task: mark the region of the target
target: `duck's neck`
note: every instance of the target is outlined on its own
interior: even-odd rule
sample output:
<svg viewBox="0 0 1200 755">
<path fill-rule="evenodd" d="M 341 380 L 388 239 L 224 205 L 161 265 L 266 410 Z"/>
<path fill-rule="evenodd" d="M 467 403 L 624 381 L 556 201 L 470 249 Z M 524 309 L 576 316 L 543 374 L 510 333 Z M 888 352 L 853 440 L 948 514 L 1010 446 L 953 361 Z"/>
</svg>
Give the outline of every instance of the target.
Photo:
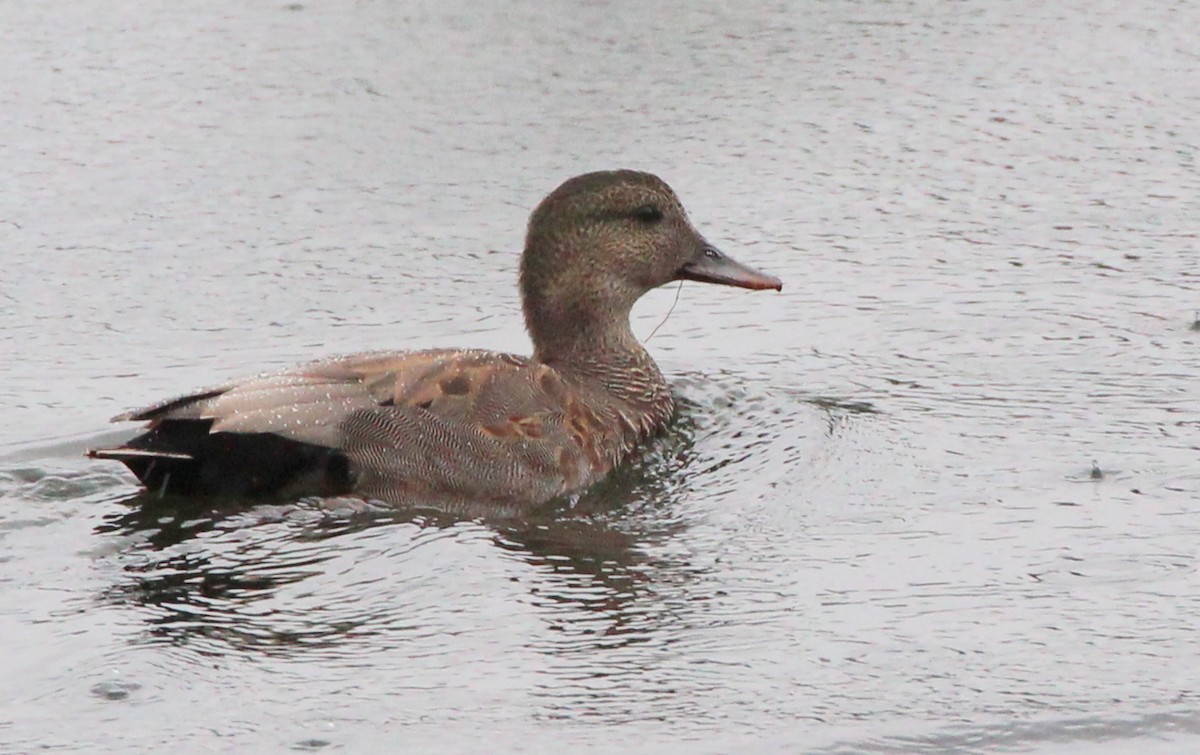
<svg viewBox="0 0 1200 755">
<path fill-rule="evenodd" d="M 564 374 L 598 384 L 611 396 L 635 410 L 647 414 L 655 425 L 665 421 L 674 407 L 669 387 L 653 359 L 631 331 L 628 307 L 606 308 L 601 311 L 586 311 L 580 301 L 573 302 L 569 312 L 548 311 L 527 299 L 525 309 L 526 323 L 535 348 L 534 357 Z"/>
</svg>

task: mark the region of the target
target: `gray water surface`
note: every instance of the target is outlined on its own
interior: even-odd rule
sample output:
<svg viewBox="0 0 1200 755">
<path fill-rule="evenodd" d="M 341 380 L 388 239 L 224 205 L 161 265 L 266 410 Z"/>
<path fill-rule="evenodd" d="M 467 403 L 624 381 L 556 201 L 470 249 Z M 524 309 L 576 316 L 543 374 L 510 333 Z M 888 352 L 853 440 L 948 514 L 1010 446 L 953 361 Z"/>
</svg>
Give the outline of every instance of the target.
<svg viewBox="0 0 1200 755">
<path fill-rule="evenodd" d="M 594 3 L 168 2 L 0 4 L 0 167 L 0 735 L 0 751 L 150 752 L 401 751 L 1174 752 L 1200 750 L 1200 389 L 1200 178 L 1200 5 L 1183 2 L 986 2 Z M 159 397 L 315 357 L 364 349 L 470 345 L 527 353 L 514 286 L 527 212 L 566 176 L 614 166 L 654 170 L 675 186 L 700 231 L 734 256 L 785 279 L 782 295 L 684 285 L 672 315 L 648 344 L 682 400 L 679 420 L 642 458 L 582 498 L 513 522 L 489 523 L 402 512 L 328 512 L 315 505 L 137 507 L 134 481 L 119 465 L 84 461 L 81 450 L 124 436 L 106 418 Z M 675 289 L 653 292 L 635 310 L 635 332 L 645 338 L 671 309 Z"/>
</svg>

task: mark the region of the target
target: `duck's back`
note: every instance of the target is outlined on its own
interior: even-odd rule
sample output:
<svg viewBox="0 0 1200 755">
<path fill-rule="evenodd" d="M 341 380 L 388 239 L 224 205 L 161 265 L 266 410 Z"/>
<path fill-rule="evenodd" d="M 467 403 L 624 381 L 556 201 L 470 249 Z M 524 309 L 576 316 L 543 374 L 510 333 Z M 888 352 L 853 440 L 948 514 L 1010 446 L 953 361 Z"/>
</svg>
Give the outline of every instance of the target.
<svg viewBox="0 0 1200 755">
<path fill-rule="evenodd" d="M 210 389 L 131 412 L 116 419 L 149 421 L 149 429 L 122 448 L 94 451 L 94 457 L 122 460 L 150 490 L 181 494 L 266 495 L 334 495 L 351 492 L 395 503 L 453 504 L 461 499 L 512 507 L 540 501 L 584 486 L 601 477 L 655 426 L 593 383 L 566 376 L 547 365 L 529 359 L 487 351 L 433 350 L 401 353 L 371 353 L 325 360 Z"/>
</svg>

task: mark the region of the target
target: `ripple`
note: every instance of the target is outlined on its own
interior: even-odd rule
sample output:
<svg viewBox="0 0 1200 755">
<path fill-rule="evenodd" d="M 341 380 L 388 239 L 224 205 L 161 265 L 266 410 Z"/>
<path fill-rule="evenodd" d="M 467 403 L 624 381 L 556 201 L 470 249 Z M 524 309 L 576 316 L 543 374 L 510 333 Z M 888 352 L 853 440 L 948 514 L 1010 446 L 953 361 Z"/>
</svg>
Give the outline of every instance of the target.
<svg viewBox="0 0 1200 755">
<path fill-rule="evenodd" d="M 97 501 L 111 497 L 112 489 L 120 485 L 128 485 L 127 477 L 103 470 L 92 469 L 84 470 L 58 470 L 48 466 L 27 465 L 0 469 L 0 500 L 5 499 L 41 502 L 72 501 Z"/>
<path fill-rule="evenodd" d="M 1001 751 L 1021 751 L 1050 753 L 1083 752 L 1113 753 L 1128 752 L 1134 742 L 1139 752 L 1178 752 L 1200 738 L 1200 718 L 1193 710 L 1181 710 L 1131 717 L 1109 718 L 1087 717 L 1011 723 L 991 726 L 962 726 L 931 734 L 872 738 L 868 740 L 852 740 L 812 750 L 816 753 L 860 753 L 866 751 L 881 753 L 981 753 Z"/>
</svg>

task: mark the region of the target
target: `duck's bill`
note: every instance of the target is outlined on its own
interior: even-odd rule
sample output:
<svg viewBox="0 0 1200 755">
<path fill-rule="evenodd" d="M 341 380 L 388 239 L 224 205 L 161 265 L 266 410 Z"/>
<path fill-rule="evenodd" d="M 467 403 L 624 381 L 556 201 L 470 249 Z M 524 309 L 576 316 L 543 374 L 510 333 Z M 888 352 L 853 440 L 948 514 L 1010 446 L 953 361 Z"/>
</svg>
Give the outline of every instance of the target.
<svg viewBox="0 0 1200 755">
<path fill-rule="evenodd" d="M 754 290 L 782 290 L 781 280 L 729 258 L 714 247 L 706 244 L 700 255 L 682 267 L 675 277 L 679 279 L 734 286 Z"/>
</svg>

